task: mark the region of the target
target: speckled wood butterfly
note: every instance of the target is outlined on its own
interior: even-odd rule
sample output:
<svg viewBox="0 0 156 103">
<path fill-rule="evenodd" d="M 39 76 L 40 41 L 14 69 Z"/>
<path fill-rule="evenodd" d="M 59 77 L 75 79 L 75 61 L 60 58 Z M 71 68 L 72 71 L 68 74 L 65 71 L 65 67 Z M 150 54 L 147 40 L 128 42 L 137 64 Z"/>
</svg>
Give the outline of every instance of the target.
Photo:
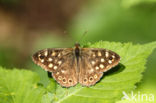
<svg viewBox="0 0 156 103">
<path fill-rule="evenodd" d="M 39 51 L 34 54 L 32 58 L 33 58 L 33 61 L 47 71 L 51 72 L 53 77 L 61 86 L 65 87 L 69 87 L 74 86 L 78 83 L 79 83 L 84 86 L 88 86 L 88 87 L 95 84 L 103 76 L 104 72 L 106 72 L 118 64 L 120 60 L 120 56 L 116 53 L 112 51 L 100 48 L 80 48 L 80 45 L 76 43 L 74 48 L 51 48 Z"/>
</svg>

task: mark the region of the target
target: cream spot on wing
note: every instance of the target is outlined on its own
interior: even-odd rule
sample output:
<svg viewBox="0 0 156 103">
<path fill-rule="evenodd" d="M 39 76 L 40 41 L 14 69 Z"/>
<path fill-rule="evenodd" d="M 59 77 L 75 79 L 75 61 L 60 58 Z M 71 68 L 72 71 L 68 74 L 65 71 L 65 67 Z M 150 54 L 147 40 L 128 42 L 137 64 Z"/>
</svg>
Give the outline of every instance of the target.
<svg viewBox="0 0 156 103">
<path fill-rule="evenodd" d="M 58 64 L 61 65 L 62 63 L 62 61 L 58 61 Z"/>
<path fill-rule="evenodd" d="M 97 77 L 96 73 L 94 76 L 95 80 Z"/>
<path fill-rule="evenodd" d="M 38 54 L 38 57 L 42 56 L 40 55 L 42 54 Z"/>
<path fill-rule="evenodd" d="M 44 55 L 47 56 L 48 55 L 48 51 L 46 51 L 48 50 L 44 51 Z"/>
<path fill-rule="evenodd" d="M 94 68 L 97 70 L 100 68 L 97 66 Z"/>
<path fill-rule="evenodd" d="M 105 69 L 104 72 L 108 71 L 110 69 Z"/>
<path fill-rule="evenodd" d="M 50 56 L 48 59 L 49 63 L 50 62 L 53 60 Z"/>
<path fill-rule="evenodd" d="M 44 63 L 43 59 L 44 61 L 45 56 L 40 54 L 38 54 L 38 57 L 41 62 L 41 59 Z"/>
<path fill-rule="evenodd" d="M 62 74 L 63 73 L 67 72 L 65 70 L 61 70 Z"/>
<path fill-rule="evenodd" d="M 104 65 L 102 64 L 100 64 L 100 68 L 103 69 L 104 67 Z"/>
<path fill-rule="evenodd" d="M 84 81 L 85 84 L 88 80 L 87 78 L 84 78 L 83 82 Z"/>
<path fill-rule="evenodd" d="M 102 56 L 101 52 L 99 50 L 98 52 L 98 56 Z"/>
<path fill-rule="evenodd" d="M 110 60 L 107 62 L 110 64 L 113 62 Z"/>
<path fill-rule="evenodd" d="M 108 58 L 110 59 L 108 60 L 111 60 L 113 63 L 114 59 L 112 56 Z"/>
<path fill-rule="evenodd" d="M 101 62 L 104 62 L 105 61 L 104 58 L 101 58 Z"/>
<path fill-rule="evenodd" d="M 89 82 L 93 82 L 93 77 L 91 77 L 93 76 L 89 77 Z"/>
<path fill-rule="evenodd" d="M 52 56 L 56 56 L 56 54 L 53 50 L 52 55 Z"/>
<path fill-rule="evenodd" d="M 57 68 L 57 66 L 54 66 L 55 71 Z"/>
<path fill-rule="evenodd" d="M 44 59 L 39 60 L 43 63 L 44 61 Z"/>
<path fill-rule="evenodd" d="M 92 73 L 94 71 L 93 67 L 92 70 L 91 68 L 89 72 Z"/>
<path fill-rule="evenodd" d="M 114 54 L 113 56 L 112 54 L 112 58 L 115 58 Z"/>
<path fill-rule="evenodd" d="M 59 53 L 58 56 L 59 57 L 62 55 Z"/>
<path fill-rule="evenodd" d="M 57 57 L 56 59 L 55 57 L 54 62 L 57 63 L 58 61 Z"/>
<path fill-rule="evenodd" d="M 62 81 L 63 83 L 67 83 L 67 82 L 66 78 L 63 78 Z"/>
<path fill-rule="evenodd" d="M 68 79 L 68 82 L 71 83 L 73 82 L 72 79 Z"/>
<path fill-rule="evenodd" d="M 57 77 L 59 78 L 57 79 L 62 80 L 62 77 L 60 76 Z"/>
<path fill-rule="evenodd" d="M 91 64 L 94 65 L 95 63 L 95 61 L 91 61 Z"/>
<path fill-rule="evenodd" d="M 54 67 L 53 66 L 53 64 L 51 63 L 47 66 L 50 68 Z"/>
<path fill-rule="evenodd" d="M 109 56 L 109 52 L 107 50 L 105 53 L 106 58 L 107 57 Z"/>
<path fill-rule="evenodd" d="M 96 57 L 95 53 L 94 52 L 92 56 L 95 57 Z"/>
<path fill-rule="evenodd" d="M 61 73 L 57 72 L 56 75 L 59 75 Z"/>
</svg>

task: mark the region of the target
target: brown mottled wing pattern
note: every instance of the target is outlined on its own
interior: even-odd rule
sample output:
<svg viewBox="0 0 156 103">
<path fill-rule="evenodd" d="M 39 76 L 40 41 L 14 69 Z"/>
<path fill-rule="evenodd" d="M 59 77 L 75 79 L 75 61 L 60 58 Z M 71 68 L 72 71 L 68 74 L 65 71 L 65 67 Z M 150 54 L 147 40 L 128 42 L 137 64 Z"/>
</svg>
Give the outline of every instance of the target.
<svg viewBox="0 0 156 103">
<path fill-rule="evenodd" d="M 47 71 L 52 72 L 52 75 L 53 77 L 61 86 L 68 87 L 76 85 L 78 81 L 78 75 L 76 71 L 77 65 L 75 57 L 73 52 L 73 48 L 61 48 L 59 49 L 47 49 L 39 51 L 33 55 L 33 61 Z"/>
<path fill-rule="evenodd" d="M 79 73 L 79 83 L 84 86 L 89 86 L 93 85 L 98 81 L 99 81 L 102 76 L 103 76 L 103 72 L 106 72 L 107 71 L 118 64 L 120 60 L 120 56 L 114 52 L 109 50 L 104 49 L 88 48 L 82 48 L 81 50 L 80 57 L 80 61 L 78 65 L 79 65 L 80 72 Z"/>
</svg>

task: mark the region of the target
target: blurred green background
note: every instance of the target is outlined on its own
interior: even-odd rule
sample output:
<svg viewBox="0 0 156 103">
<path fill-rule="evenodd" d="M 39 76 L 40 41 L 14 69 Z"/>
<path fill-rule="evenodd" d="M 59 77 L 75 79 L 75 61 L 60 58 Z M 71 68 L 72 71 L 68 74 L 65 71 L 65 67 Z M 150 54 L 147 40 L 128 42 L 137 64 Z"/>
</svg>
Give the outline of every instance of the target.
<svg viewBox="0 0 156 103">
<path fill-rule="evenodd" d="M 15 67 L 18 68 L 33 69 L 38 68 L 32 63 L 31 56 L 32 54 L 37 51 L 44 48 L 61 47 L 72 47 L 77 40 L 81 43 L 86 42 L 94 42 L 102 40 L 106 41 L 125 42 L 133 42 L 134 44 L 141 43 L 139 44 L 147 43 L 152 41 L 156 41 L 156 0 L 92 0 L 67 0 L 63 1 L 51 0 L 0 0 L 0 66 L 11 68 Z M 146 72 L 145 70 L 144 75 L 141 88 L 146 87 L 147 91 L 151 88 L 155 90 L 156 66 L 156 51 L 148 58 Z M 85 35 L 82 34 L 87 31 Z"/>
</svg>

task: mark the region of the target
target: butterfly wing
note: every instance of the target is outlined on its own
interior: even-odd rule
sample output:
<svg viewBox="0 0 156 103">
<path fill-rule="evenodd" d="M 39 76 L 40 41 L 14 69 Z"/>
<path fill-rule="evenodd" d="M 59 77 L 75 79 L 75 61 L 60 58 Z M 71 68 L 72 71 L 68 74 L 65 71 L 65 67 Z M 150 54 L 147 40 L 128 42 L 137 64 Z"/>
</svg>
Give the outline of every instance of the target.
<svg viewBox="0 0 156 103">
<path fill-rule="evenodd" d="M 80 68 L 79 77 L 79 83 L 84 86 L 89 86 L 93 85 L 98 81 L 99 81 L 103 74 L 103 72 L 106 72 L 107 71 L 118 64 L 120 60 L 120 56 L 114 52 L 109 50 L 104 49 L 88 48 L 82 48 L 81 51 L 80 57 L 80 61 L 79 66 L 80 64 L 79 70 Z"/>
<path fill-rule="evenodd" d="M 42 50 L 34 54 L 32 58 L 33 58 L 33 60 L 36 64 L 40 66 L 47 71 L 52 72 L 52 75 L 53 77 L 61 86 L 68 87 L 76 85 L 78 81 L 78 77 L 76 73 L 76 66 L 77 68 L 76 60 L 73 54 L 73 49 L 71 48 L 59 48 L 61 49 L 57 48 L 59 49 L 48 49 Z"/>
</svg>

